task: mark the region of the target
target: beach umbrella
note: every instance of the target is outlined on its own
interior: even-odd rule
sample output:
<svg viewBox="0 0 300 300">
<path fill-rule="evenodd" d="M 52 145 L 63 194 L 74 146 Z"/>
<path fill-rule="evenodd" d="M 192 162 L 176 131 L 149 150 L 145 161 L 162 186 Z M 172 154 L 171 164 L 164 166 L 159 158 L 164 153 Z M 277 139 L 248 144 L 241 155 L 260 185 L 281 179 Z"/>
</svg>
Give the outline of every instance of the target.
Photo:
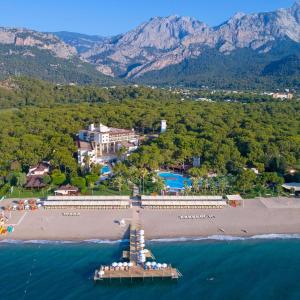
<svg viewBox="0 0 300 300">
<path fill-rule="evenodd" d="M 151 266 L 151 262 L 146 262 L 146 266 Z"/>
<path fill-rule="evenodd" d="M 129 263 L 125 262 L 123 264 L 124 267 L 128 266 L 128 264 Z"/>
<path fill-rule="evenodd" d="M 163 268 L 167 268 L 167 264 L 165 263 L 163 263 L 162 266 Z"/>
<path fill-rule="evenodd" d="M 117 267 L 118 265 L 118 263 L 117 262 L 113 262 L 112 265 L 113 267 Z"/>
<path fill-rule="evenodd" d="M 122 261 L 121 263 L 120 261 L 118 264 L 118 267 L 122 267 L 123 265 Z"/>
<path fill-rule="evenodd" d="M 154 266 L 156 265 L 156 262 L 152 262 L 151 265 Z"/>
<path fill-rule="evenodd" d="M 131 263 L 130 261 L 128 264 L 129 267 L 132 267 L 133 265 L 132 261 Z"/>
<path fill-rule="evenodd" d="M 162 266 L 161 262 L 160 264 L 159 262 L 157 265 L 158 268 L 161 268 Z"/>
</svg>

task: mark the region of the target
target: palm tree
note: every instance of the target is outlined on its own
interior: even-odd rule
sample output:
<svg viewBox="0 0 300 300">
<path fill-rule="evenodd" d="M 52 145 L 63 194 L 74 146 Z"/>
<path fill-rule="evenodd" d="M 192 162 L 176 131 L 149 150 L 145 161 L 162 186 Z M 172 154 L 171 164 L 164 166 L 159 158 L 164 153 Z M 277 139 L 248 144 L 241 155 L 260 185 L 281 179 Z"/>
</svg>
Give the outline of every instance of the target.
<svg viewBox="0 0 300 300">
<path fill-rule="evenodd" d="M 148 174 L 148 170 L 146 168 L 142 168 L 141 170 L 140 168 L 140 173 L 142 180 L 143 194 L 144 192 L 145 178 Z"/>
<path fill-rule="evenodd" d="M 160 192 L 165 188 L 165 184 L 162 178 L 156 174 L 154 174 L 152 178 L 155 186 L 155 190 L 158 192 Z"/>
<path fill-rule="evenodd" d="M 124 178 L 120 175 L 118 176 L 117 176 L 114 178 L 112 183 L 115 189 L 117 189 L 120 193 L 121 195 L 122 188 L 124 184 Z"/>
<path fill-rule="evenodd" d="M 190 187 L 185 179 L 184 184 L 184 191 L 185 195 L 188 195 L 191 191 L 191 185 Z"/>
<path fill-rule="evenodd" d="M 217 189 L 216 184 L 213 178 L 212 177 L 209 181 L 210 192 L 211 191 L 214 195 L 216 192 L 216 187 Z"/>
<path fill-rule="evenodd" d="M 226 178 L 227 177 L 221 176 L 223 177 L 219 177 L 218 179 L 218 183 L 219 193 L 220 191 L 223 195 L 226 189 L 227 191 L 228 186 L 228 182 Z"/>
<path fill-rule="evenodd" d="M 208 187 L 208 182 L 207 178 L 203 178 L 202 181 L 202 189 L 204 189 L 205 193 L 207 191 Z"/>
<path fill-rule="evenodd" d="M 194 192 L 198 192 L 199 190 L 199 182 L 200 178 L 198 177 L 193 177 L 192 179 L 191 177 L 192 185 Z"/>
</svg>

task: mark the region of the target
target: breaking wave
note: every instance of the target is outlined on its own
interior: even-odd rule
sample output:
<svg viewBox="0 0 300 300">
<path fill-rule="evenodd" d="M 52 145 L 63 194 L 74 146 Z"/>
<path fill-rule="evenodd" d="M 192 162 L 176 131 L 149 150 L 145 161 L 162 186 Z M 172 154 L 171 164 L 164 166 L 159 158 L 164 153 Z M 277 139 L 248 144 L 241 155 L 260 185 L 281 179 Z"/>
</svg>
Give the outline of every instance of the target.
<svg viewBox="0 0 300 300">
<path fill-rule="evenodd" d="M 259 235 L 255 235 L 246 237 L 225 235 L 213 235 L 205 237 L 189 237 L 167 238 L 163 238 L 151 239 L 146 242 L 176 242 L 199 241 L 204 241 L 208 240 L 217 241 L 231 241 L 254 240 L 275 240 L 282 239 L 280 240 L 287 239 L 300 239 L 300 234 L 263 234 Z M 127 239 L 117 240 L 99 239 L 77 240 L 22 240 L 8 239 L 0 240 L 0 243 L 17 244 L 77 244 L 81 243 L 100 244 L 114 244 L 127 243 L 130 241 Z"/>
<path fill-rule="evenodd" d="M 196 241 L 203 241 L 207 240 L 224 241 L 235 241 L 248 240 L 263 239 L 261 240 L 268 239 L 300 239 L 300 234 L 260 234 L 262 235 L 257 235 L 245 237 L 238 236 L 222 235 L 213 235 L 205 237 L 190 237 L 168 238 L 164 238 L 152 239 L 148 241 L 150 242 L 175 242 Z"/>
</svg>

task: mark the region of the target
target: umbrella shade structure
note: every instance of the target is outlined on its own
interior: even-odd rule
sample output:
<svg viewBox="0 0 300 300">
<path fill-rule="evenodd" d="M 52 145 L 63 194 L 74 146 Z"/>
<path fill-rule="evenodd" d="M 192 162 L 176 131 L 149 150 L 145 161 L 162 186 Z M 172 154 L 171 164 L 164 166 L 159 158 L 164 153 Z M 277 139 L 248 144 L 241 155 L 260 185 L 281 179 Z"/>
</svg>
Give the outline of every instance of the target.
<svg viewBox="0 0 300 300">
<path fill-rule="evenodd" d="M 127 261 L 126 263 L 125 261 L 123 264 L 124 267 L 127 267 L 128 265 Z"/>
<path fill-rule="evenodd" d="M 157 266 L 159 268 L 163 267 L 162 266 L 162 264 L 158 263 Z"/>
<path fill-rule="evenodd" d="M 7 227 L 7 231 L 10 233 L 12 233 L 14 231 L 14 227 L 10 225 L 10 226 Z"/>
<path fill-rule="evenodd" d="M 152 262 L 151 265 L 154 266 L 156 265 L 156 262 Z"/>
<path fill-rule="evenodd" d="M 123 263 L 119 262 L 118 265 L 118 267 L 122 267 L 123 265 Z"/>
<path fill-rule="evenodd" d="M 146 262 L 146 266 L 151 266 L 151 262 Z"/>
<path fill-rule="evenodd" d="M 132 267 L 133 265 L 132 261 L 131 263 L 130 261 L 128 264 L 128 267 Z"/>
<path fill-rule="evenodd" d="M 167 268 L 167 264 L 165 263 L 163 263 L 162 266 L 163 268 Z"/>
<path fill-rule="evenodd" d="M 117 267 L 118 265 L 118 263 L 114 262 L 112 264 L 113 267 Z"/>
</svg>

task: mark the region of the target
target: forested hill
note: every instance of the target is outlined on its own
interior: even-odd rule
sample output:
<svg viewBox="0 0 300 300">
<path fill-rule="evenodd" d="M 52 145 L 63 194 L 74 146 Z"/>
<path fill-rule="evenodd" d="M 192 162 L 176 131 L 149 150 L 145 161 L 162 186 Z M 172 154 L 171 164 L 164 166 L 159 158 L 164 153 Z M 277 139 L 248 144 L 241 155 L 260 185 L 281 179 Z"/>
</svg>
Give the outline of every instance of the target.
<svg viewBox="0 0 300 300">
<path fill-rule="evenodd" d="M 55 84 L 45 81 L 24 77 L 12 77 L 0 82 L 0 108 L 6 108 L 30 106 L 40 106 L 38 107 L 52 106 L 55 104 L 79 103 L 83 102 L 92 103 L 117 102 L 121 102 L 125 99 L 136 99 L 140 98 L 147 99 L 161 99 L 166 100 L 171 99 L 178 99 L 178 96 L 161 89 L 153 89 L 145 87 L 125 86 L 101 87 L 97 85 L 71 85 Z"/>
<path fill-rule="evenodd" d="M 206 49 L 201 56 L 194 58 L 189 58 L 178 64 L 167 67 L 161 70 L 149 72 L 140 77 L 135 78 L 134 81 L 145 84 L 182 86 L 191 87 L 207 86 L 211 88 L 238 89 L 246 89 L 273 90 L 287 88 L 300 89 L 300 45 L 289 40 L 283 40 L 273 44 L 272 50 L 266 53 L 250 49 L 239 49 L 225 55 L 214 49 Z"/>
<path fill-rule="evenodd" d="M 19 46 L 0 44 L 0 79 L 5 79 L 11 76 L 19 75 L 33 77 L 38 79 L 47 80 L 56 83 L 66 83 L 87 84 L 110 85 L 119 84 L 121 80 L 111 78 L 97 71 L 95 67 L 88 63 L 84 62 L 75 56 L 68 59 L 61 58 L 53 55 L 50 51 L 42 50 L 35 47 L 31 47 Z"/>
</svg>

